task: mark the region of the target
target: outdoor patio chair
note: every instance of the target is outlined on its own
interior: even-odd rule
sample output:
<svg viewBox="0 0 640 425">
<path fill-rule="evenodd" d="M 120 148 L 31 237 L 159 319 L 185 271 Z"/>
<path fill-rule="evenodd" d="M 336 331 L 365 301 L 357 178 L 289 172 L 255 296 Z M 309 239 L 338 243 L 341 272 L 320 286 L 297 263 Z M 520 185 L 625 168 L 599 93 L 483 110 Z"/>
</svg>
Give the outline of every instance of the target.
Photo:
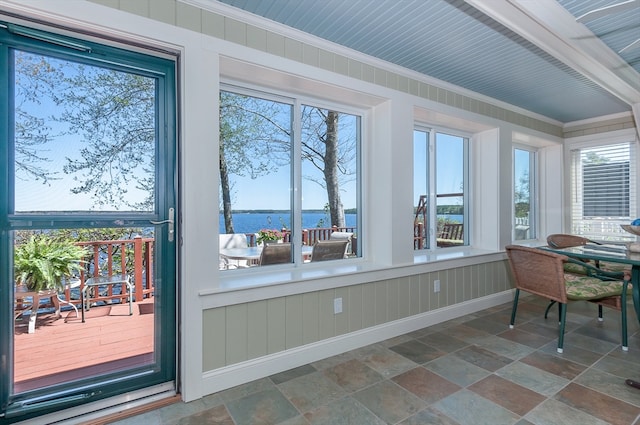
<svg viewBox="0 0 640 425">
<path fill-rule="evenodd" d="M 353 237 L 354 233 L 350 232 L 345 232 L 335 231 L 331 233 L 329 240 L 347 240 L 348 242 L 347 246 L 345 248 L 345 255 L 354 252 L 351 244 L 353 243 Z"/>
<path fill-rule="evenodd" d="M 266 243 L 262 250 L 259 262 L 260 266 L 276 264 L 289 263 L 291 262 L 291 243 Z"/>
<path fill-rule="evenodd" d="M 314 244 L 311 256 L 311 262 L 325 261 L 330 260 L 342 259 L 346 257 L 346 252 L 349 242 L 346 238 L 343 240 L 338 240 L 318 241 Z"/>
<path fill-rule="evenodd" d="M 593 276 L 565 273 L 564 264 L 569 260 L 566 256 L 540 249 L 513 245 L 508 245 L 506 250 L 516 286 L 510 324 L 510 329 L 514 327 L 519 295 L 521 290 L 543 297 L 559 304 L 559 334 L 557 350 L 559 354 L 563 352 L 563 347 L 566 317 L 566 308 L 568 301 L 585 300 L 621 310 L 621 323 L 622 347 L 623 351 L 628 351 L 627 332 L 626 302 L 630 276 L 626 273 L 623 280 L 609 280 L 605 275 Z M 584 267 L 598 269 L 583 262 Z M 551 304 L 544 313 L 546 318 Z M 619 301 L 615 300 L 618 296 Z"/>
<path fill-rule="evenodd" d="M 247 248 L 248 244 L 246 235 L 242 233 L 238 234 L 234 233 L 235 234 L 219 234 L 219 249 Z M 231 260 L 219 255 L 219 269 L 224 270 L 244 267 L 248 267 L 247 260 Z"/>
</svg>

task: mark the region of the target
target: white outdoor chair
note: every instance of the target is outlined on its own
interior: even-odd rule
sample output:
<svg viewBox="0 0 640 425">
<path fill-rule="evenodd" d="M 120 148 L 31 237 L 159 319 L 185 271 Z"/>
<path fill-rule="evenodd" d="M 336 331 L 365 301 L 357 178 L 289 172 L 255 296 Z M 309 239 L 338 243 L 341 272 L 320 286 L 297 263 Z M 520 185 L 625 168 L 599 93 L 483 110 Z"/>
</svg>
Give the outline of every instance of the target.
<svg viewBox="0 0 640 425">
<path fill-rule="evenodd" d="M 248 244 L 246 235 L 241 233 L 237 234 L 219 234 L 219 249 L 243 248 L 247 248 Z M 230 260 L 234 263 L 232 263 L 226 258 L 219 256 L 219 269 L 232 269 L 249 266 L 246 260 Z"/>
</svg>

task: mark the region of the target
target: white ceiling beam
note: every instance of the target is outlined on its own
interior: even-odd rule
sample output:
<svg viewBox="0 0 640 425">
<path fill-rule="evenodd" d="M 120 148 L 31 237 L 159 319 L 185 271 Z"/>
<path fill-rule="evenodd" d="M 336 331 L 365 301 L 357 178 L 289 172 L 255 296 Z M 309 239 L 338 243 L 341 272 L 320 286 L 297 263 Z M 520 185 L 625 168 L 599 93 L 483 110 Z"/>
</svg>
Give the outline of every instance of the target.
<svg viewBox="0 0 640 425">
<path fill-rule="evenodd" d="M 557 59 L 574 69 L 629 105 L 640 104 L 640 75 L 597 37 L 584 25 L 576 21 L 574 17 L 555 0 L 465 0 L 466 2 L 526 39 Z"/>
</svg>

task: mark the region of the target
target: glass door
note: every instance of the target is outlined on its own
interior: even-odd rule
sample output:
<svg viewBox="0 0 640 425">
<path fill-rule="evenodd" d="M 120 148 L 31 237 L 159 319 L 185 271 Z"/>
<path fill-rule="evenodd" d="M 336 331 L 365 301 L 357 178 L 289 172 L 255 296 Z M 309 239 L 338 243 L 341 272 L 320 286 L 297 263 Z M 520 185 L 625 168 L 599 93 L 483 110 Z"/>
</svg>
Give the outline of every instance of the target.
<svg viewBox="0 0 640 425">
<path fill-rule="evenodd" d="M 0 300 L 1 400 L 0 423 L 10 423 L 152 386 L 175 382 L 176 344 L 175 221 L 175 61 L 55 35 L 7 23 L 0 23 L 0 78 L 4 93 L 0 107 L 4 129 L 0 137 L 1 200 L 0 205 Z"/>
</svg>

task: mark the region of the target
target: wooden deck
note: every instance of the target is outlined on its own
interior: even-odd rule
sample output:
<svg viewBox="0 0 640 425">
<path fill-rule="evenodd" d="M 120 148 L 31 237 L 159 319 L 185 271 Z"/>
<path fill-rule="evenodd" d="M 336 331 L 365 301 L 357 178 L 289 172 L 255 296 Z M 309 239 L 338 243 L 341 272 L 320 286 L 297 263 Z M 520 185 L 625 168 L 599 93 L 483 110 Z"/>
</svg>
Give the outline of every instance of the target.
<svg viewBox="0 0 640 425">
<path fill-rule="evenodd" d="M 85 323 L 72 311 L 63 311 L 61 318 L 56 318 L 54 314 L 38 314 L 35 333 L 27 333 L 27 320 L 18 319 L 15 323 L 14 347 L 15 351 L 14 372 L 14 392 L 18 393 L 41 387 L 97 375 L 108 372 L 125 369 L 153 362 L 154 334 L 153 298 L 133 304 L 133 315 L 129 316 L 128 304 L 93 307 L 85 315 Z"/>
</svg>

